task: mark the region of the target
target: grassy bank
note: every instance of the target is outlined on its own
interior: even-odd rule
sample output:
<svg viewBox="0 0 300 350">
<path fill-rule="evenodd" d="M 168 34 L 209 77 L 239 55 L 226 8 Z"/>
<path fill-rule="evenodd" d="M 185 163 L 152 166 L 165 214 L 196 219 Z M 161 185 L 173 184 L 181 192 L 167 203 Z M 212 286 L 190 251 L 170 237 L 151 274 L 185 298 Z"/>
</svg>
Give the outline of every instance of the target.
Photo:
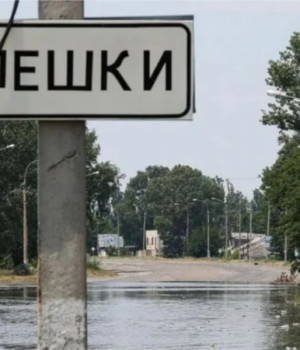
<svg viewBox="0 0 300 350">
<path fill-rule="evenodd" d="M 28 275 L 24 276 L 20 276 L 15 274 L 15 271 L 11 270 L 0 270 L 0 285 L 3 284 L 10 284 L 33 283 L 37 283 L 37 277 L 38 279 L 37 273 L 35 273 Z M 98 260 L 92 260 L 88 259 L 87 264 L 87 277 L 96 278 L 113 277 L 117 275 L 117 273 L 113 271 L 111 271 L 105 270 L 101 268 L 101 262 Z"/>
</svg>

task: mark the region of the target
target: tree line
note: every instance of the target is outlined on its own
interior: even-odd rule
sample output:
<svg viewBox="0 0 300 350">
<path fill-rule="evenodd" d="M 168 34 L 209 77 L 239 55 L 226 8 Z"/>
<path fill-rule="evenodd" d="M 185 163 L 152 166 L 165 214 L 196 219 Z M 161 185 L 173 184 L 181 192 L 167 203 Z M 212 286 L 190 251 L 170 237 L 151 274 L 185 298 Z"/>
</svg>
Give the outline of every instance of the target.
<svg viewBox="0 0 300 350">
<path fill-rule="evenodd" d="M 125 176 L 117 166 L 109 162 L 99 162 L 100 150 L 95 131 L 86 129 L 86 159 L 87 175 L 98 171 L 97 175 L 87 177 L 87 229 L 88 233 L 87 248 L 95 246 L 98 233 L 116 233 L 118 218 L 120 225 L 120 232 L 127 244 L 143 249 L 143 229 L 158 229 L 165 244 L 164 253 L 166 257 L 176 257 L 186 255 L 198 257 L 207 256 L 207 208 L 210 213 L 211 256 L 217 256 L 225 244 L 225 201 L 227 205 L 229 237 L 232 232 L 249 232 L 250 212 L 252 212 L 252 232 L 257 233 L 267 233 L 268 206 L 270 210 L 270 231 L 273 249 L 283 256 L 285 236 L 288 240 L 289 256 L 293 257 L 294 249 L 300 247 L 300 104 L 295 98 L 300 98 L 300 34 L 294 32 L 286 49 L 279 53 L 279 58 L 269 62 L 267 84 L 290 97 L 279 95 L 268 106 L 268 111 L 263 111 L 262 121 L 263 125 L 276 126 L 279 130 L 278 140 L 281 147 L 274 165 L 264 168 L 261 175 L 262 184 L 260 188 L 254 190 L 252 198 L 247 198 L 226 179 L 207 176 L 201 170 L 185 165 L 177 165 L 171 168 L 155 165 L 150 165 L 128 181 L 126 188 L 122 189 L 120 182 Z M 23 240 L 23 209 L 22 194 L 25 170 L 28 164 L 37 158 L 37 125 L 34 121 L 16 122 L 0 122 L 0 149 L 12 143 L 16 148 L 0 151 L 0 208 L 0 261 L 2 265 L 9 263 L 15 265 L 22 263 Z M 32 166 L 27 175 L 26 181 L 29 243 L 29 257 L 34 260 L 37 256 L 37 177 L 36 166 Z"/>
</svg>

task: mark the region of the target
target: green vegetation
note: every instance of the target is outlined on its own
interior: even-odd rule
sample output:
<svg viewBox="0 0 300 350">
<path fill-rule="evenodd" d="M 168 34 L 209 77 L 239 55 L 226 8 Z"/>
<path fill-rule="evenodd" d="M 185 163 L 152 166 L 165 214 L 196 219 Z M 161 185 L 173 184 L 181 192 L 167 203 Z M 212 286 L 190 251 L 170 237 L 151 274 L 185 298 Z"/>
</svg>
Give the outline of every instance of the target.
<svg viewBox="0 0 300 350">
<path fill-rule="evenodd" d="M 293 260 L 294 249 L 300 247 L 300 147 L 300 122 L 299 113 L 300 107 L 299 103 L 291 98 L 287 98 L 283 96 L 278 96 L 273 102 L 269 104 L 269 111 L 264 113 L 262 122 L 266 125 L 275 126 L 279 129 L 279 145 L 282 147 L 278 153 L 278 157 L 273 166 L 265 168 L 262 175 L 262 189 L 265 193 L 265 197 L 264 202 L 269 201 L 272 207 L 271 230 L 273 238 L 273 248 L 283 256 L 284 236 L 287 235 L 289 249 L 288 256 Z M 270 61 L 268 72 L 269 74 L 267 81 L 268 85 L 274 89 L 293 97 L 300 98 L 300 33 L 294 33 L 291 38 L 288 46 L 284 51 L 279 53 L 279 59 L 275 61 Z"/>
</svg>

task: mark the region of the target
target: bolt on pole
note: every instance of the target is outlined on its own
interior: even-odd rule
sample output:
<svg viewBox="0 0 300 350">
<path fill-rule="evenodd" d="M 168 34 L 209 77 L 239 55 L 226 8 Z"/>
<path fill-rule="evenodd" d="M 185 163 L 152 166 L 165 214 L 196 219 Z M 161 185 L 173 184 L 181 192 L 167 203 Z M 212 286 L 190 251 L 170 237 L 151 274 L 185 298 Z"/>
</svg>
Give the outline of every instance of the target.
<svg viewBox="0 0 300 350">
<path fill-rule="evenodd" d="M 38 146 L 38 191 L 39 253 L 38 318 L 38 350 L 87 350 L 87 318 L 86 295 L 86 190 L 85 157 L 85 121 L 40 121 L 39 125 Z M 73 19 L 81 20 L 83 16 L 83 1 L 39 0 L 39 19 L 44 20 L 66 20 Z"/>
</svg>

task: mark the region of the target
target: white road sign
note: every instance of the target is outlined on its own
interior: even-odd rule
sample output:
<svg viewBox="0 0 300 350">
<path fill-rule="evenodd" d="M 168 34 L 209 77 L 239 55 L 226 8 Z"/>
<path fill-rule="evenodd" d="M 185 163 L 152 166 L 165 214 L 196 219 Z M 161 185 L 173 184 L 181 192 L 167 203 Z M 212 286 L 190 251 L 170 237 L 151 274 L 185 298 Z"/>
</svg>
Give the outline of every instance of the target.
<svg viewBox="0 0 300 350">
<path fill-rule="evenodd" d="M 123 118 L 150 119 L 156 118 L 181 119 L 191 119 L 193 111 L 193 33 L 192 26 L 183 22 L 142 21 L 138 22 L 110 21 L 88 21 L 25 21 L 14 24 L 3 50 L 0 54 L 0 119 L 70 120 Z M 4 34 L 6 23 L 0 25 L 0 37 Z"/>
</svg>

